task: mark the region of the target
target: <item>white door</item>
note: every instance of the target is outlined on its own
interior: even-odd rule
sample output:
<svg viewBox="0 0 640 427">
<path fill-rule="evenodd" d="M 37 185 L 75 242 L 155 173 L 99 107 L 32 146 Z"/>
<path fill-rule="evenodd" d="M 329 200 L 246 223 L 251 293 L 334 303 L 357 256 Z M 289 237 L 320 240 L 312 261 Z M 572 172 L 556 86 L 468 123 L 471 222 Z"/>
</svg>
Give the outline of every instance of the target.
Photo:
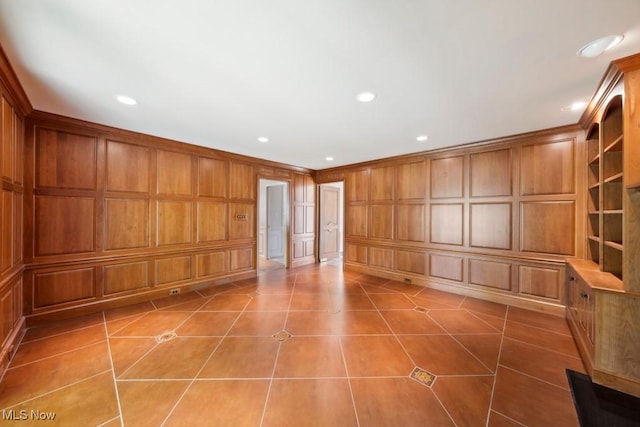
<svg viewBox="0 0 640 427">
<path fill-rule="evenodd" d="M 267 246 L 267 259 L 284 257 L 284 185 L 267 186 Z"/>
</svg>

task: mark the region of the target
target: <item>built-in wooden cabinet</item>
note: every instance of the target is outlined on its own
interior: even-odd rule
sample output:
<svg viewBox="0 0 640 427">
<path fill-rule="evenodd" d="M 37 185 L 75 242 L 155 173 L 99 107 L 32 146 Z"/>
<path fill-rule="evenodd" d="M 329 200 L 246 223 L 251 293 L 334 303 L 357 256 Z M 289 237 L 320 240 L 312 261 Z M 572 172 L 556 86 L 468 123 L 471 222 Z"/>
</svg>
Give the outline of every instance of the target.
<svg viewBox="0 0 640 427">
<path fill-rule="evenodd" d="M 637 112 L 640 107 L 640 54 L 617 61 L 610 67 L 596 98 L 582 120 L 586 130 L 585 181 L 586 207 L 586 259 L 569 259 L 567 271 L 567 317 L 588 371 L 596 382 L 640 397 L 640 276 L 638 272 L 640 240 L 640 196 L 637 183 L 640 147 L 640 118 Z"/>
</svg>

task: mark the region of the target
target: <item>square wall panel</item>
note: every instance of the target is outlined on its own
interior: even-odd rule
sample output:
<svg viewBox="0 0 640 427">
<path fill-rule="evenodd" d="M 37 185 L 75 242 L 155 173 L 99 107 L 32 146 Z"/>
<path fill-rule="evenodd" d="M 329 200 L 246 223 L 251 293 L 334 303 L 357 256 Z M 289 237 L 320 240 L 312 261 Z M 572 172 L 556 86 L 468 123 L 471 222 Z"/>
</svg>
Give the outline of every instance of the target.
<svg viewBox="0 0 640 427">
<path fill-rule="evenodd" d="M 456 245 L 463 245 L 463 204 L 431 204 L 431 234 L 430 239 L 432 243 L 436 243 Z"/>
<path fill-rule="evenodd" d="M 511 239 L 512 235 L 511 230 L 512 225 L 511 216 L 511 203 L 480 203 L 478 204 L 471 204 L 470 210 L 471 222 L 470 226 L 471 246 L 478 247 L 500 249 L 511 249 Z"/>
<path fill-rule="evenodd" d="M 147 200 L 135 199 L 106 199 L 106 216 L 105 250 L 149 247 L 149 203 Z"/>
<path fill-rule="evenodd" d="M 397 200 L 408 200 L 423 201 L 425 198 L 426 182 L 425 161 L 419 161 L 406 164 L 402 164 L 397 167 Z"/>
<path fill-rule="evenodd" d="M 521 251 L 536 252 L 557 255 L 575 255 L 575 225 L 576 207 L 574 201 L 552 201 L 548 202 L 527 202 L 521 203 Z"/>
<path fill-rule="evenodd" d="M 573 138 L 550 143 L 531 145 L 522 148 L 521 161 L 521 195 L 530 195 L 573 194 L 574 190 L 575 152 Z"/>
<path fill-rule="evenodd" d="M 192 159 L 191 155 L 187 154 L 158 150 L 157 155 L 157 182 L 158 194 L 173 195 L 192 195 Z"/>
<path fill-rule="evenodd" d="M 480 153 L 470 155 L 471 175 L 471 197 L 477 197 L 508 196 L 512 194 L 511 149 L 504 149 Z"/>
<path fill-rule="evenodd" d="M 431 198 L 456 198 L 463 197 L 464 193 L 463 187 L 464 185 L 464 156 L 455 156 L 444 158 L 431 160 Z"/>
<path fill-rule="evenodd" d="M 157 235 L 157 242 L 158 246 L 174 244 L 182 244 L 191 242 L 191 225 L 192 215 L 190 202 L 170 201 L 159 201 L 158 206 Z"/>
<path fill-rule="evenodd" d="M 107 191 L 114 191 L 145 193 L 149 191 L 149 164 L 150 152 L 149 148 L 126 143 L 111 141 L 107 141 Z"/>
</svg>

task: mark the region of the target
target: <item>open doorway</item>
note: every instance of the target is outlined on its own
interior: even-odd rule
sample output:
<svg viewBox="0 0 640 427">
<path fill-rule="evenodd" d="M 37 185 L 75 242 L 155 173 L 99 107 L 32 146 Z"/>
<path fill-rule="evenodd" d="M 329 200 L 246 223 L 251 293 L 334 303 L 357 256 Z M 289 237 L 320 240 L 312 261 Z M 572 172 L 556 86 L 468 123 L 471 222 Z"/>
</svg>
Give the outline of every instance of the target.
<svg viewBox="0 0 640 427">
<path fill-rule="evenodd" d="M 341 262 L 343 254 L 344 228 L 344 207 L 343 182 L 330 183 L 320 184 L 319 190 L 320 194 L 319 201 L 319 258 L 320 262 Z"/>
<path fill-rule="evenodd" d="M 288 182 L 268 179 L 259 179 L 259 186 L 258 245 L 258 271 L 262 272 L 287 268 L 288 263 L 288 241 L 287 237 L 289 225 L 289 191 Z"/>
</svg>

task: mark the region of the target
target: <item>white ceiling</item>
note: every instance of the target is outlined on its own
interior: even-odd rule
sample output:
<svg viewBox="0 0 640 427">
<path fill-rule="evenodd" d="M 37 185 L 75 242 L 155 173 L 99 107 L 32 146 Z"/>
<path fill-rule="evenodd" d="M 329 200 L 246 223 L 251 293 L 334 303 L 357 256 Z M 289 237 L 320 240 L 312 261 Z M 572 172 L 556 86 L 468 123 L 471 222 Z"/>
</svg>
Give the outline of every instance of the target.
<svg viewBox="0 0 640 427">
<path fill-rule="evenodd" d="M 562 107 L 578 100 L 589 101 L 611 60 L 640 51 L 640 0 L 102 0 L 0 0 L 0 41 L 35 109 L 316 170 L 330 167 L 576 123 L 581 113 L 561 111 Z M 624 34 L 621 45 L 592 60 L 578 57 L 575 52 L 586 43 L 607 34 Z M 357 103 L 354 96 L 365 89 L 375 92 L 378 98 L 370 104 Z M 137 106 L 124 106 L 113 99 L 116 94 L 126 94 L 138 100 Z M 428 142 L 416 142 L 416 135 L 429 134 Z M 269 137 L 268 143 L 256 142 L 259 135 Z"/>
</svg>

